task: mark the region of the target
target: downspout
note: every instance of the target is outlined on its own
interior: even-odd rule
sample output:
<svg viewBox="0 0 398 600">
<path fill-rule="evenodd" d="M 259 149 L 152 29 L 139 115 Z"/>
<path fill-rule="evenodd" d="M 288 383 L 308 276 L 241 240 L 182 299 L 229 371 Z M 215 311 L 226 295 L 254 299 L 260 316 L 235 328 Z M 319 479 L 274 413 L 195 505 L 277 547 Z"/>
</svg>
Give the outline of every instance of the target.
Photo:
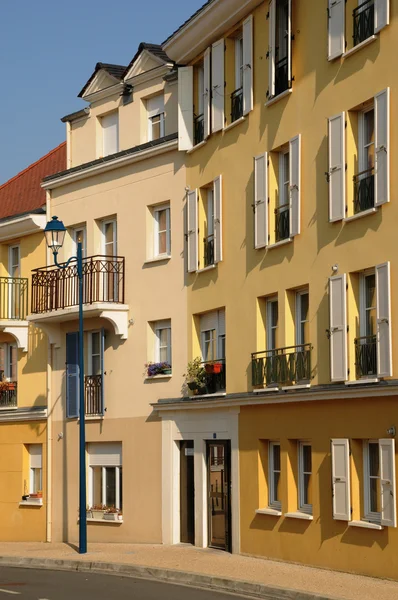
<svg viewBox="0 0 398 600">
<path fill-rule="evenodd" d="M 46 536 L 46 542 L 52 542 L 52 446 L 53 442 L 52 429 L 52 347 L 50 342 L 48 339 L 47 366 L 47 376 L 46 380 L 47 396 L 47 491 Z M 51 193 L 48 189 L 46 192 L 46 210 L 47 222 L 50 218 L 51 202 Z M 46 264 L 49 265 L 49 250 L 46 244 Z"/>
</svg>

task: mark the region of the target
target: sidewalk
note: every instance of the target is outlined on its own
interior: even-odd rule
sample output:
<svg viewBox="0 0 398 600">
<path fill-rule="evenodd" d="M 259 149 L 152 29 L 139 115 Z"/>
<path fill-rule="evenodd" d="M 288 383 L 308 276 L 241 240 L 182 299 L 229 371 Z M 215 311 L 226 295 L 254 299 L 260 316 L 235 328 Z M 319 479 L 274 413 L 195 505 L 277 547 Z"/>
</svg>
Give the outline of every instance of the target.
<svg viewBox="0 0 398 600">
<path fill-rule="evenodd" d="M 42 543 L 11 543 L 0 543 L 0 565 L 46 568 L 100 571 L 111 572 L 132 576 L 140 576 L 239 593 L 246 592 L 259 597 L 273 599 L 310 600 L 312 594 L 314 599 L 321 600 L 328 598 L 350 600 L 398 600 L 398 583 L 274 561 L 246 557 L 209 549 L 200 549 L 185 545 L 173 546 L 121 544 L 89 544 L 89 552 L 81 557 L 72 546 L 61 543 L 48 544 Z"/>
</svg>

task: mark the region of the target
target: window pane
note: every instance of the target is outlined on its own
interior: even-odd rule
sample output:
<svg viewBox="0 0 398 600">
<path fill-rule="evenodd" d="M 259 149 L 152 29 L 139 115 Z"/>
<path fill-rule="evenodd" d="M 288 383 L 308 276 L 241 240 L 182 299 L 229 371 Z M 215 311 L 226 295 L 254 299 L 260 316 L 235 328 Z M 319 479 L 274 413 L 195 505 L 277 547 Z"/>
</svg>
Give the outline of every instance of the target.
<svg viewBox="0 0 398 600">
<path fill-rule="evenodd" d="M 106 499 L 105 504 L 109 507 L 115 507 L 116 503 L 116 467 L 105 467 L 106 475 Z"/>
<path fill-rule="evenodd" d="M 159 232 L 158 239 L 158 248 L 159 254 L 163 254 L 167 253 L 167 236 L 166 231 L 161 231 L 163 232 Z"/>
<path fill-rule="evenodd" d="M 273 467 L 275 471 L 280 471 L 280 446 L 278 445 L 273 445 Z"/>
<path fill-rule="evenodd" d="M 310 474 L 304 474 L 304 482 L 303 499 L 303 503 L 309 505 L 307 504 L 312 505 L 311 482 L 312 475 Z"/>
<path fill-rule="evenodd" d="M 160 115 L 151 118 L 152 124 L 152 140 L 156 140 L 160 138 L 161 136 L 161 130 Z"/>
<path fill-rule="evenodd" d="M 97 355 L 92 357 L 92 371 L 91 375 L 100 375 L 101 373 L 101 363 L 100 356 Z"/>
<path fill-rule="evenodd" d="M 98 354 L 100 354 L 100 333 L 98 332 L 96 332 L 91 334 L 92 348 L 92 353 L 93 355 Z"/>
<path fill-rule="evenodd" d="M 379 445 L 376 443 L 369 443 L 369 476 L 379 477 Z"/>
<path fill-rule="evenodd" d="M 366 287 L 366 308 L 371 308 L 376 306 L 376 290 L 375 275 L 369 275 L 365 277 Z"/>
<path fill-rule="evenodd" d="M 92 468 L 93 476 L 93 491 L 92 495 L 93 499 L 93 504 L 98 506 L 103 504 L 102 497 L 102 467 L 97 466 Z"/>
<path fill-rule="evenodd" d="M 274 496 L 271 500 L 275 502 L 280 502 L 279 488 L 280 476 L 280 472 L 274 472 L 273 475 L 274 480 L 273 483 L 273 490 Z"/>
<path fill-rule="evenodd" d="M 162 211 L 158 211 L 158 217 L 159 231 L 165 231 L 167 227 L 167 223 L 166 210 L 160 210 Z"/>
<path fill-rule="evenodd" d="M 312 463 L 311 450 L 311 446 L 305 445 L 303 447 L 303 471 L 306 473 L 311 473 L 312 471 Z"/>
<path fill-rule="evenodd" d="M 38 468 L 33 468 L 31 469 L 32 479 L 32 486 L 31 493 L 37 493 L 42 490 L 42 469 Z"/>
<path fill-rule="evenodd" d="M 122 477 L 122 467 L 119 467 L 119 507 L 117 508 L 122 509 L 123 507 L 123 497 L 122 490 L 123 492 Z"/>
</svg>

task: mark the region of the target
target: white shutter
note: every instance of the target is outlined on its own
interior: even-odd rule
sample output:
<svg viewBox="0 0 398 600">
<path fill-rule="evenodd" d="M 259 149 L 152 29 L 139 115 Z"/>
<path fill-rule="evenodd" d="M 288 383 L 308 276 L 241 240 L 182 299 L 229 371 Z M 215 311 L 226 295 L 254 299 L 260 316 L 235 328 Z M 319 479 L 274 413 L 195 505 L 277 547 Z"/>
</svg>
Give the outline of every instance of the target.
<svg viewBox="0 0 398 600">
<path fill-rule="evenodd" d="M 224 38 L 212 44 L 212 132 L 216 132 L 223 129 L 224 125 Z"/>
<path fill-rule="evenodd" d="M 222 259 L 222 176 L 220 175 L 214 180 L 213 185 L 214 209 L 214 259 L 215 263 L 219 263 Z"/>
<path fill-rule="evenodd" d="M 329 17 L 328 22 L 328 59 L 331 60 L 340 56 L 344 53 L 345 47 L 345 0 L 329 0 L 328 13 Z"/>
<path fill-rule="evenodd" d="M 392 527 L 397 527 L 396 502 L 396 488 L 395 465 L 395 439 L 379 439 L 380 470 L 381 500 L 381 525 Z"/>
<path fill-rule="evenodd" d="M 375 206 L 379 206 L 390 201 L 390 170 L 389 147 L 389 133 L 390 125 L 389 121 L 390 109 L 390 89 L 388 88 L 375 96 L 374 100 L 375 104 Z"/>
<path fill-rule="evenodd" d="M 210 135 L 210 124 L 211 102 L 211 85 L 210 68 L 211 52 L 210 48 L 207 48 L 204 55 L 204 101 L 203 105 L 204 109 L 204 140 Z"/>
<path fill-rule="evenodd" d="M 193 69 L 192 65 L 187 67 L 180 67 L 178 70 L 178 130 L 179 150 L 190 150 L 193 146 Z"/>
<path fill-rule="evenodd" d="M 349 439 L 331 439 L 331 445 L 333 500 L 333 518 L 336 520 L 351 521 L 351 506 L 350 483 L 350 462 Z"/>
<path fill-rule="evenodd" d="M 347 369 L 347 322 L 346 299 L 346 274 L 335 276 L 329 279 L 329 300 L 330 322 L 330 356 L 331 378 L 331 382 L 346 381 L 348 376 Z"/>
<path fill-rule="evenodd" d="M 268 50 L 269 60 L 269 97 L 272 98 L 275 92 L 275 64 L 276 42 L 276 0 L 270 0 L 269 7 L 269 46 Z"/>
<path fill-rule="evenodd" d="M 290 237 L 297 236 L 300 232 L 300 203 L 301 192 L 300 188 L 301 184 L 301 179 L 300 175 L 301 167 L 301 135 L 299 135 L 289 141 L 289 170 L 290 192 L 290 209 L 289 213 L 290 225 Z"/>
<path fill-rule="evenodd" d="M 251 14 L 243 23 L 243 114 L 246 115 L 253 109 L 253 18 Z"/>
<path fill-rule="evenodd" d="M 114 112 L 109 115 L 106 115 L 101 118 L 102 131 L 103 137 L 103 156 L 111 155 L 118 152 L 119 140 L 119 132 L 118 113 Z"/>
<path fill-rule="evenodd" d="M 89 466 L 122 466 L 122 443 L 112 442 L 105 442 L 101 443 L 88 443 L 88 450 Z"/>
<path fill-rule="evenodd" d="M 377 359 L 378 377 L 385 377 L 392 376 L 392 356 L 391 313 L 390 263 L 387 262 L 376 266 L 376 306 L 377 328 Z"/>
<path fill-rule="evenodd" d="M 187 252 L 188 258 L 187 262 L 188 268 L 188 272 L 196 272 L 198 268 L 198 194 L 196 189 L 187 193 L 187 223 L 188 227 L 187 236 Z"/>
<path fill-rule="evenodd" d="M 375 0 L 375 33 L 379 32 L 384 27 L 389 24 L 390 0 Z"/>
<path fill-rule="evenodd" d="M 30 464 L 30 468 L 34 468 L 41 469 L 42 467 L 42 445 L 40 444 L 30 444 L 29 446 Z"/>
<path fill-rule="evenodd" d="M 345 188 L 346 184 L 345 177 L 345 114 L 344 112 L 329 119 L 328 135 L 329 139 L 329 221 L 335 221 L 343 219 L 345 215 Z"/>
<path fill-rule="evenodd" d="M 256 249 L 265 247 L 268 243 L 268 166 L 267 168 L 268 156 L 266 152 L 254 158 L 254 229 L 255 247 Z"/>
</svg>

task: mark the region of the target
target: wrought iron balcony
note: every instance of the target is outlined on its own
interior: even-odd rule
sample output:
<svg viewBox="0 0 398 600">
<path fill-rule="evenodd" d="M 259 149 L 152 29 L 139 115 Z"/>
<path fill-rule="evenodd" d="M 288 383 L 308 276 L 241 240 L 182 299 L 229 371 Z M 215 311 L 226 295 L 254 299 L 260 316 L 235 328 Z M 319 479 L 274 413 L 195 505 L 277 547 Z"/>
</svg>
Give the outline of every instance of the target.
<svg viewBox="0 0 398 600">
<path fill-rule="evenodd" d="M 194 117 L 194 144 L 196 145 L 204 141 L 204 114 L 200 114 L 200 115 Z"/>
<path fill-rule="evenodd" d="M 276 96 L 280 94 L 289 89 L 290 81 L 289 83 L 288 62 L 288 56 L 280 59 L 275 62 L 275 88 L 274 95 Z"/>
<path fill-rule="evenodd" d="M 204 266 L 206 267 L 214 264 L 214 234 L 208 236 L 203 239 L 204 245 Z"/>
<path fill-rule="evenodd" d="M 373 167 L 359 173 L 353 178 L 354 186 L 354 213 L 356 214 L 372 208 L 374 207 L 374 168 Z"/>
<path fill-rule="evenodd" d="M 77 263 L 72 263 L 65 269 L 61 269 L 55 266 L 50 266 L 32 270 L 32 291 L 31 310 L 35 315 L 67 308 L 78 306 L 78 284 Z M 95 303 L 112 303 L 123 304 L 125 293 L 125 281 L 124 277 L 125 261 L 124 257 L 98 256 L 83 258 L 83 303 L 89 305 Z"/>
<path fill-rule="evenodd" d="M 252 383 L 253 387 L 260 387 L 264 388 L 268 386 L 281 384 L 286 385 L 292 385 L 297 383 L 311 380 L 311 353 L 312 347 L 310 343 L 300 345 L 259 352 L 252 354 Z"/>
<path fill-rule="evenodd" d="M 290 211 L 289 204 L 285 204 L 275 209 L 275 238 L 276 242 L 289 238 L 290 234 Z"/>
<path fill-rule="evenodd" d="M 372 335 L 368 336 L 364 336 L 354 339 L 355 350 L 356 379 L 360 379 L 360 378 L 377 375 L 377 354 L 376 335 Z"/>
<path fill-rule="evenodd" d="M 89 416 L 98 415 L 103 415 L 104 411 L 103 400 L 103 375 L 91 375 L 85 376 L 85 414 Z"/>
<path fill-rule="evenodd" d="M 355 46 L 368 38 L 374 34 L 374 0 L 367 0 L 353 10 L 353 42 Z"/>
<path fill-rule="evenodd" d="M 17 406 L 17 382 L 4 381 L 4 371 L 0 371 L 0 408 L 13 408 Z"/>
<path fill-rule="evenodd" d="M 237 120 L 243 116 L 243 88 L 241 87 L 234 91 L 231 95 L 231 123 Z"/>
<path fill-rule="evenodd" d="M 0 320 L 25 320 L 28 312 L 28 278 L 22 278 L 0 277 Z"/>
<path fill-rule="evenodd" d="M 225 359 L 217 359 L 212 361 L 206 361 L 202 363 L 205 369 L 206 373 L 205 379 L 206 381 L 205 388 L 199 391 L 203 394 L 213 394 L 225 391 L 226 387 L 226 363 Z"/>
</svg>

